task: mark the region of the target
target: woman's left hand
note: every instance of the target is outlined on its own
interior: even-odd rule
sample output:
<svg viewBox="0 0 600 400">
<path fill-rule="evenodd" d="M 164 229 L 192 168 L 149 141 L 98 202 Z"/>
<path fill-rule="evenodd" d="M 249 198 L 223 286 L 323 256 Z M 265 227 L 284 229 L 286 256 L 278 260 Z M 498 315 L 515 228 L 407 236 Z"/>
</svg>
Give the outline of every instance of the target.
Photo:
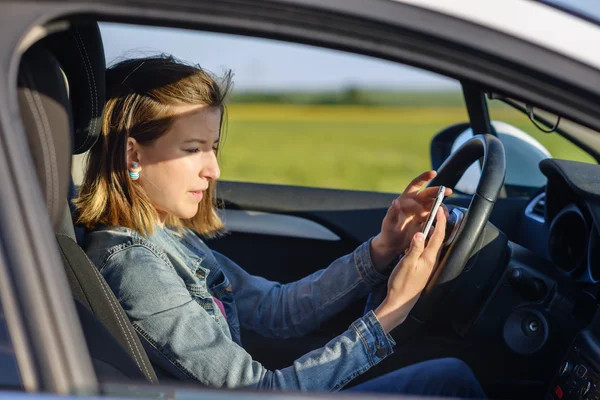
<svg viewBox="0 0 600 400">
<path fill-rule="evenodd" d="M 439 188 L 438 186 L 419 190 L 436 176 L 436 171 L 429 171 L 423 173 L 414 179 L 400 196 L 394 200 L 383 221 L 381 231 L 371 242 L 371 257 L 376 269 L 381 270 L 388 266 L 402 253 L 407 249 L 414 234 L 420 231 L 430 212 Z M 445 196 L 451 195 L 452 189 L 446 188 Z M 444 211 L 447 215 L 447 210 L 444 206 Z"/>
</svg>

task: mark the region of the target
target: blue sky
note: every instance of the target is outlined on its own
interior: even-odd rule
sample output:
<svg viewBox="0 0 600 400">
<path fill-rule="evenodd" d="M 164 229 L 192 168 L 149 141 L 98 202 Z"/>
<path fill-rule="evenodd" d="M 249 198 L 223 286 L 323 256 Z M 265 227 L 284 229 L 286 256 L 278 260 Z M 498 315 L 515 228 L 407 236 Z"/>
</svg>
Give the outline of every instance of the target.
<svg viewBox="0 0 600 400">
<path fill-rule="evenodd" d="M 213 72 L 219 74 L 227 68 L 234 70 L 235 89 L 299 89 L 310 90 L 327 88 L 334 89 L 351 85 L 388 88 L 392 87 L 421 89 L 434 88 L 450 89 L 459 87 L 456 82 L 434 74 L 382 60 L 326 49 L 271 40 L 238 36 L 218 33 L 201 32 L 167 28 L 137 26 L 117 24 L 100 24 L 108 64 L 120 58 L 136 57 L 164 52 L 186 61 L 196 63 Z"/>
<path fill-rule="evenodd" d="M 228 68 L 235 72 L 235 89 L 240 90 L 256 89 L 267 90 L 289 89 L 298 90 L 338 89 L 352 85 L 375 88 L 418 90 L 458 90 L 459 86 L 456 81 L 425 71 L 381 60 L 331 50 L 269 40 L 222 34 L 155 27 L 146 27 L 118 24 L 100 24 L 108 64 L 120 58 L 136 57 L 164 52 L 186 61 L 196 63 L 218 75 Z M 550 2 L 562 3 L 600 16 L 600 0 L 546 0 Z"/>
</svg>

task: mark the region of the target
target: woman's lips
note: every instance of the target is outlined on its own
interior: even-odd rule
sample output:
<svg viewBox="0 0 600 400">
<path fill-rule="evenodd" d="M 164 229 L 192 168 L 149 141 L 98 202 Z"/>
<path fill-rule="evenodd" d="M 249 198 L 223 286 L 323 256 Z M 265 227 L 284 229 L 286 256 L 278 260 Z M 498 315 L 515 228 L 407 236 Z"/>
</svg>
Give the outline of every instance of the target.
<svg viewBox="0 0 600 400">
<path fill-rule="evenodd" d="M 200 200 L 204 197 L 203 196 L 204 191 L 203 190 L 199 190 L 197 191 L 191 191 L 188 193 L 192 194 L 190 195 L 196 199 Z"/>
</svg>

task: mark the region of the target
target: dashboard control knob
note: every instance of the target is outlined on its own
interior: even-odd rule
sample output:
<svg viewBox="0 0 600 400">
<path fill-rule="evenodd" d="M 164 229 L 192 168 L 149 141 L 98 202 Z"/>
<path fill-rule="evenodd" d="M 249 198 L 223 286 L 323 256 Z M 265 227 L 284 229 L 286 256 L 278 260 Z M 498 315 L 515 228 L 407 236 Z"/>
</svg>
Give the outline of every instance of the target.
<svg viewBox="0 0 600 400">
<path fill-rule="evenodd" d="M 537 301 L 543 299 L 547 292 L 546 284 L 540 279 L 534 276 L 523 268 L 513 267 L 507 271 L 507 280 L 519 293 L 524 299 L 531 301 Z"/>
<path fill-rule="evenodd" d="M 528 326 L 529 330 L 533 332 L 537 332 L 539 330 L 540 326 L 538 322 L 534 320 L 533 320 L 529 322 Z"/>
<path fill-rule="evenodd" d="M 584 397 L 588 394 L 591 389 L 592 383 L 588 379 L 580 389 L 579 391 L 579 395 L 582 397 Z"/>
<path fill-rule="evenodd" d="M 568 361 L 565 361 L 561 366 L 559 369 L 559 376 L 564 377 L 568 377 L 571 373 L 573 369 L 573 365 Z"/>
<path fill-rule="evenodd" d="M 510 283 L 513 283 L 517 281 L 521 278 L 521 270 L 518 268 L 510 268 L 507 273 L 507 277 Z"/>
</svg>

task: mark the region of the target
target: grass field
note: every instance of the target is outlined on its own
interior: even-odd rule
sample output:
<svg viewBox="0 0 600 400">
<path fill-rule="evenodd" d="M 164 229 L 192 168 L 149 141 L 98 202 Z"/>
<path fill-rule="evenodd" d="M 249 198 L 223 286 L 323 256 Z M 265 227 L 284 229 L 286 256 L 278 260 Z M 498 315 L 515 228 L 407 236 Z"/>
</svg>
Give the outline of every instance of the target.
<svg viewBox="0 0 600 400">
<path fill-rule="evenodd" d="M 416 107 L 391 107 L 252 104 L 230 104 L 229 109 L 229 120 L 226 139 L 221 154 L 222 179 L 335 188 L 396 192 L 401 191 L 411 179 L 419 173 L 430 168 L 429 145 L 432 136 L 447 126 L 467 120 L 466 109 L 458 106 Z M 546 134 L 538 131 L 524 115 L 505 106 L 497 107 L 490 108 L 491 118 L 513 124 L 536 138 L 549 150 L 553 157 L 592 162 L 592 158 L 557 134 Z"/>
<path fill-rule="evenodd" d="M 300 104 L 306 101 L 315 101 L 306 94 L 284 95 L 288 104 L 233 103 L 229 105 L 227 134 L 220 156 L 222 179 L 231 180 L 348 189 L 400 192 L 412 178 L 421 172 L 430 169 L 429 145 L 432 137 L 443 128 L 469 119 L 459 93 L 365 93 L 368 105 L 380 100 L 380 106 L 326 105 Z M 589 162 L 594 162 L 591 157 L 557 134 L 546 134 L 537 130 L 523 114 L 501 103 L 490 102 L 491 118 L 512 124 L 530 134 L 544 145 L 554 157 Z M 81 157 L 76 155 L 72 174 L 77 184 L 81 179 Z"/>
</svg>

